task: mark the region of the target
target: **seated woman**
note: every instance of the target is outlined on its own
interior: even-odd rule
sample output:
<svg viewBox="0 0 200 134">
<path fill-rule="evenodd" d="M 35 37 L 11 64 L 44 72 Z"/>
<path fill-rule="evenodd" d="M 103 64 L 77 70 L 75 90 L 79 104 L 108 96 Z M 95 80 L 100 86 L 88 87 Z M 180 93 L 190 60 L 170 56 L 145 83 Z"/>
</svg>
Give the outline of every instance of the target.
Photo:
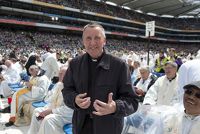
<svg viewBox="0 0 200 134">
<path fill-rule="evenodd" d="M 175 126 L 176 122 L 170 122 L 169 126 L 168 124 L 168 120 L 173 118 L 177 118 L 177 117 L 179 113 L 175 108 L 171 106 L 161 105 L 142 105 L 137 111 L 137 112 L 127 117 L 125 117 L 125 126 L 123 130 L 122 134 L 127 134 L 127 132 L 129 132 L 139 134 L 165 134 L 164 131 L 168 131 L 168 130 L 164 128 L 170 128 L 170 127 Z M 133 132 L 128 129 L 131 127 L 133 127 Z M 173 134 L 178 134 L 176 133 L 170 133 Z M 168 127 L 164 127 L 164 126 L 168 126 Z"/>
<path fill-rule="evenodd" d="M 193 82 L 184 86 L 183 89 L 185 90 L 183 98 L 183 104 L 185 109 L 183 113 L 179 116 L 178 123 L 178 130 L 179 134 L 199 134 L 200 120 L 200 81 L 195 81 L 197 82 Z"/>
</svg>

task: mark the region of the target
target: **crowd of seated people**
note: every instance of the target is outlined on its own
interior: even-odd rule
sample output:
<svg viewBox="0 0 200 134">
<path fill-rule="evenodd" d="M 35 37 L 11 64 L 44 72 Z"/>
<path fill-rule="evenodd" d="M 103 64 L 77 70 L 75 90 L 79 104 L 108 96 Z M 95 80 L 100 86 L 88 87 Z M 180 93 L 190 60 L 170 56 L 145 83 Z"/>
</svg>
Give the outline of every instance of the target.
<svg viewBox="0 0 200 134">
<path fill-rule="evenodd" d="M 30 76 L 30 80 L 22 83 L 20 82 L 23 86 L 17 90 L 13 90 L 14 87 L 10 87 L 9 89 L 4 89 L 5 91 L 9 90 L 13 91 L 9 95 L 1 94 L 1 97 L 12 98 L 11 100 L 10 109 L 2 109 L 1 105 L 0 113 L 10 113 L 10 117 L 9 122 L 5 123 L 5 127 L 9 127 L 13 125 L 18 126 L 23 126 L 28 125 L 32 122 L 30 121 L 32 114 L 34 119 L 31 124 L 36 125 L 34 121 L 36 120 L 36 113 L 40 113 L 38 111 L 33 114 L 32 109 L 32 102 L 42 101 L 46 95 L 47 96 L 49 91 L 50 83 L 56 83 L 54 88 L 52 90 L 52 94 L 47 97 L 49 97 L 47 105 L 46 109 L 42 112 L 41 110 L 41 117 L 45 118 L 41 124 L 43 126 L 36 126 L 30 127 L 29 133 L 34 133 L 39 130 L 38 127 L 41 127 L 40 133 L 47 133 L 47 129 L 50 132 L 55 133 L 55 130 L 60 133 L 64 133 L 63 128 L 64 124 L 70 124 L 71 122 L 73 112 L 71 109 L 64 105 L 64 102 L 62 102 L 62 95 L 61 91 L 63 87 L 62 80 L 66 71 L 68 66 L 68 62 L 64 62 L 62 63 L 57 60 L 59 57 L 55 55 L 60 54 L 60 50 L 50 51 L 43 50 L 43 54 L 38 51 L 33 51 L 36 53 L 30 53 L 26 59 L 25 64 L 20 64 L 25 72 L 28 70 Z M 1 74 L 2 79 L 7 79 L 8 75 L 5 75 L 6 71 L 10 72 L 11 78 L 17 78 L 15 76 L 21 77 L 20 75 L 16 70 L 20 67 L 15 63 L 11 59 L 15 58 L 19 63 L 22 60 L 24 60 L 22 54 L 18 56 L 17 51 L 11 49 L 11 53 L 9 53 L 7 57 L 2 56 L 1 63 L 3 68 Z M 58 70 L 54 70 L 56 69 L 51 67 L 56 65 L 54 64 L 58 64 Z M 16 83 L 12 80 L 12 83 L 8 81 L 7 83 L 11 85 Z M 58 125 L 59 123 L 60 127 L 53 128 L 52 126 Z M 54 125 L 51 124 L 55 119 L 57 120 Z M 33 54 L 37 57 L 32 61 Z M 47 128 L 48 124 L 51 129 Z M 11 69 L 15 73 L 11 73 Z M 12 64 L 12 68 L 10 69 L 9 68 Z M 54 79 L 56 77 L 59 79 Z M 45 127 L 46 128 L 45 132 L 44 131 Z M 51 112 L 48 110 L 51 109 Z M 1 80 L 0 84 L 2 84 Z M 47 111 L 49 112 L 47 115 Z M 61 124 L 58 120 L 60 120 Z"/>
<path fill-rule="evenodd" d="M 4 58 L 8 57 L 8 53 L 12 52 L 13 50 L 17 52 L 17 54 L 21 56 L 23 63 L 26 55 L 26 59 L 30 53 L 35 52 L 44 53 L 43 51 L 44 47 L 47 50 L 51 48 L 55 48 L 56 50 L 61 51 L 60 59 L 64 60 L 68 59 L 63 55 L 66 55 L 71 58 L 76 56 L 78 52 L 83 50 L 81 41 L 81 37 L 78 35 L 59 33 L 48 32 L 29 31 L 10 29 L 6 29 L 2 28 L 4 29 L 0 29 L 1 34 L 0 37 L 0 42 L 1 46 L 0 50 L 1 54 Z M 145 63 L 147 59 L 147 50 L 148 42 L 143 40 L 124 38 L 125 39 L 117 38 L 109 38 L 108 36 L 107 41 L 106 49 L 111 53 L 123 58 L 128 57 L 129 53 L 135 52 L 133 53 L 139 56 L 135 56 L 142 62 Z M 188 59 L 192 59 L 195 55 L 196 51 L 200 48 L 198 44 L 180 44 L 160 42 L 151 41 L 150 46 L 150 59 L 156 59 L 159 57 L 157 53 L 162 51 L 166 52 L 169 50 L 166 48 L 173 48 L 176 50 L 175 54 L 176 62 L 180 62 L 178 59 L 182 58 L 183 60 Z M 154 63 L 155 65 L 155 61 L 150 61 Z"/>
<path fill-rule="evenodd" d="M 118 6 L 113 6 L 106 4 L 102 2 L 99 2 L 87 0 L 82 1 L 80 0 L 38 0 L 39 1 L 45 2 L 53 4 L 62 5 L 68 7 L 76 8 L 79 9 L 93 12 L 98 13 L 104 14 L 108 15 L 137 21 L 145 23 L 146 22 L 155 20 L 157 26 L 161 26 L 163 27 L 177 29 L 192 30 L 196 29 L 195 30 L 199 28 L 199 19 L 197 18 L 165 18 L 147 15 L 142 13 L 140 13 L 130 10 L 125 9 Z"/>
<path fill-rule="evenodd" d="M 182 64 L 178 71 L 178 66 L 176 62 L 170 61 L 166 62 L 163 67 L 164 71 L 164 75 L 159 77 L 155 82 L 149 89 L 144 97 L 144 99 L 136 113 L 133 114 L 125 118 L 125 126 L 122 134 L 126 134 L 129 132 L 139 133 L 146 134 L 152 133 L 153 134 L 173 134 L 171 133 L 180 134 L 186 133 L 189 134 L 199 134 L 198 130 L 200 111 L 198 107 L 200 101 L 199 97 L 200 89 L 200 82 L 199 71 L 200 71 L 197 67 L 200 63 L 199 57 L 200 53 L 199 51 L 195 59 L 186 62 Z M 138 92 L 137 87 L 135 90 L 138 96 L 140 97 L 144 95 L 142 91 Z M 129 131 L 130 126 L 134 128 L 133 131 Z"/>
<path fill-rule="evenodd" d="M 5 67 L 8 61 L 13 63 L 15 68 L 18 68 L 17 64 L 22 66 L 22 70 L 27 70 L 31 76 L 30 81 L 24 83 L 26 87 L 21 89 L 10 95 L 12 97 L 11 108 L 11 116 L 9 121 L 5 126 L 17 125 L 16 121 L 18 121 L 15 117 L 21 118 L 19 114 L 24 102 L 31 101 L 38 101 L 43 99 L 47 94 L 49 83 L 43 83 L 47 79 L 52 82 L 54 78 L 58 78 L 59 74 L 58 72 L 62 70 L 60 67 L 64 66 L 68 66 L 70 59 L 75 57 L 84 53 L 84 49 L 81 49 L 81 37 L 73 35 L 68 35 L 55 33 L 18 31 L 1 29 L 2 34 L 0 36 L 1 50 L 0 48 L 1 56 L 1 64 Z M 171 106 L 179 100 L 177 95 L 179 74 L 177 72 L 178 66 L 176 62 L 177 55 L 181 55 L 180 50 L 185 51 L 188 46 L 180 49 L 180 46 L 172 44 L 171 45 L 167 44 L 166 45 L 157 43 L 151 45 L 153 46 L 150 54 L 150 65 L 147 67 L 147 52 L 146 50 L 147 42 L 131 40 L 109 39 L 105 48 L 112 54 L 121 58 L 128 63 L 131 69 L 132 67 L 132 74 L 136 75 L 135 79 L 132 83 L 136 85 L 135 91 L 138 97 L 143 97 L 140 99 L 141 105 L 156 105 L 158 104 Z M 58 131 L 58 132 L 62 131 L 62 126 L 67 123 L 71 123 L 71 113 L 69 109 L 64 106 L 64 111 L 70 113 L 68 117 L 66 117 L 66 121 L 59 119 L 64 117 L 58 109 L 62 107 L 60 100 L 58 105 L 54 106 L 54 100 L 51 105 L 44 108 L 37 108 L 32 114 L 32 119 L 29 133 L 37 131 L 42 132 L 46 129 L 51 132 Z M 165 50 L 164 53 L 168 59 L 163 66 L 164 74 L 156 80 L 155 78 L 150 87 L 149 85 L 151 81 L 155 66 L 156 58 L 160 58 L 157 52 L 162 49 Z M 58 117 L 59 127 L 53 127 L 55 122 L 52 123 L 53 117 Z M 189 51 L 183 54 L 185 60 L 191 60 L 191 57 L 188 55 Z M 30 61 L 29 66 L 27 61 L 31 60 L 33 55 L 35 55 L 35 59 Z M 58 85 L 58 95 L 62 89 Z M 175 48 L 164 49 L 164 47 L 168 47 L 171 46 Z M 194 50 L 190 49 L 194 54 L 196 47 Z M 45 118 L 41 122 L 39 121 L 41 118 Z M 184 86 L 189 83 L 183 83 Z M 198 91 L 194 90 L 196 95 Z M 168 91 L 168 89 L 172 90 L 173 92 Z M 55 129 L 52 131 L 48 128 Z M 40 70 L 38 70 L 38 66 L 40 66 Z M 34 79 L 38 79 L 37 83 Z M 138 79 L 138 83 L 134 82 Z M 189 110 L 186 114 L 190 114 Z M 158 92 L 162 89 L 163 92 Z M 191 49 L 194 46 L 190 46 Z M 60 77 L 59 81 L 61 81 Z"/>
<path fill-rule="evenodd" d="M 2 56 L 4 53 L 8 53 L 10 52 L 9 48 L 15 49 L 16 46 L 16 48 L 18 53 L 30 54 L 33 50 L 34 51 L 38 48 L 40 48 L 36 50 L 39 51 L 43 47 L 55 48 L 63 50 L 64 48 L 69 50 L 70 51 L 74 51 L 82 47 L 81 42 L 81 37 L 77 35 L 70 34 L 68 35 L 63 33 L 43 32 L 30 31 L 6 29 L 0 29 L 1 35 L 0 34 L 1 54 Z M 148 43 L 147 41 L 140 41 L 136 39 L 119 39 L 109 38 L 108 36 L 107 43 L 107 47 L 109 51 L 117 50 L 118 51 L 123 50 L 125 53 L 128 49 L 129 51 L 131 50 L 135 52 L 139 52 L 142 53 L 142 51 L 147 51 L 147 47 Z M 157 52 L 166 48 L 170 48 L 172 47 L 176 49 L 182 55 L 188 55 L 190 52 L 191 54 L 196 53 L 196 52 L 199 48 L 200 47 L 196 44 L 180 44 L 157 42 L 153 41 L 150 45 L 150 50 L 154 52 Z"/>
</svg>

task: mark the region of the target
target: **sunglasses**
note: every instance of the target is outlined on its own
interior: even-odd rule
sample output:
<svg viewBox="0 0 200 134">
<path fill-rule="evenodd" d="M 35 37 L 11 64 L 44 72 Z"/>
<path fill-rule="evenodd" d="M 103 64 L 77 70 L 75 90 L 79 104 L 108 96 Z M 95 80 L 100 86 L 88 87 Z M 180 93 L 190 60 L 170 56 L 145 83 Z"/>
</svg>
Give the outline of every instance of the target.
<svg viewBox="0 0 200 134">
<path fill-rule="evenodd" d="M 189 89 L 185 91 L 185 95 L 186 94 L 191 96 L 192 95 L 199 99 L 200 99 L 200 93 L 195 93 L 194 90 L 190 89 Z"/>
</svg>

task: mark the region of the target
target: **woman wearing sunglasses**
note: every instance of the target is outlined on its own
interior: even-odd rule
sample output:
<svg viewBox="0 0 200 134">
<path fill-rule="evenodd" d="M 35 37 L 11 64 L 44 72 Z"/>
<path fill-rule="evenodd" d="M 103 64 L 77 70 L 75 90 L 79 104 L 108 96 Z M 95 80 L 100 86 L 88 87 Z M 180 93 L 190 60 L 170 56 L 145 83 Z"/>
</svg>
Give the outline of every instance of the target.
<svg viewBox="0 0 200 134">
<path fill-rule="evenodd" d="M 182 116 L 178 116 L 180 117 L 179 120 L 178 134 L 199 134 L 200 126 L 200 81 L 197 81 L 186 85 L 183 87 L 185 92 L 184 93 L 183 100 L 184 108 L 185 108 L 184 112 Z"/>
<path fill-rule="evenodd" d="M 184 111 L 183 112 L 179 112 L 179 107 L 173 107 L 178 111 L 173 114 L 170 115 L 170 114 L 165 117 L 163 123 L 164 126 L 159 128 L 159 127 L 156 129 L 164 129 L 160 131 L 163 131 L 162 134 L 200 134 L 200 81 L 196 81 L 194 82 L 193 82 L 184 86 L 183 87 L 184 91 L 183 100 Z"/>
</svg>

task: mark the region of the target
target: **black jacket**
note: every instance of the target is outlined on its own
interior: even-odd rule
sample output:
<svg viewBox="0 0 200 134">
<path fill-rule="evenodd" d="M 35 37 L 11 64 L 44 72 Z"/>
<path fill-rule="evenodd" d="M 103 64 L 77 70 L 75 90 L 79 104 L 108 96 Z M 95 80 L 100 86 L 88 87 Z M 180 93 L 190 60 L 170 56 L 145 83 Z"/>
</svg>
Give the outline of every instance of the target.
<svg viewBox="0 0 200 134">
<path fill-rule="evenodd" d="M 93 116 L 94 134 L 121 134 L 123 127 L 123 117 L 131 114 L 136 111 L 138 107 L 138 103 L 136 99 L 136 95 L 135 95 L 131 85 L 131 81 L 130 74 L 128 67 L 125 62 L 115 57 L 108 54 L 104 54 L 97 66 L 96 81 L 94 95 L 93 94 L 94 99 L 98 99 L 104 102 L 108 102 L 108 95 L 111 91 L 113 94 L 113 99 L 116 103 L 117 107 L 115 113 L 113 114 L 102 116 Z M 73 134 L 79 134 L 83 125 L 83 123 L 87 113 L 87 110 L 80 109 L 75 103 L 75 98 L 78 94 L 87 92 L 88 86 L 88 61 L 89 55 L 85 53 L 84 55 L 77 57 L 71 61 L 68 69 L 63 80 L 64 84 L 64 88 L 62 91 L 65 104 L 74 110 L 73 121 L 72 119 L 73 127 Z"/>
</svg>

